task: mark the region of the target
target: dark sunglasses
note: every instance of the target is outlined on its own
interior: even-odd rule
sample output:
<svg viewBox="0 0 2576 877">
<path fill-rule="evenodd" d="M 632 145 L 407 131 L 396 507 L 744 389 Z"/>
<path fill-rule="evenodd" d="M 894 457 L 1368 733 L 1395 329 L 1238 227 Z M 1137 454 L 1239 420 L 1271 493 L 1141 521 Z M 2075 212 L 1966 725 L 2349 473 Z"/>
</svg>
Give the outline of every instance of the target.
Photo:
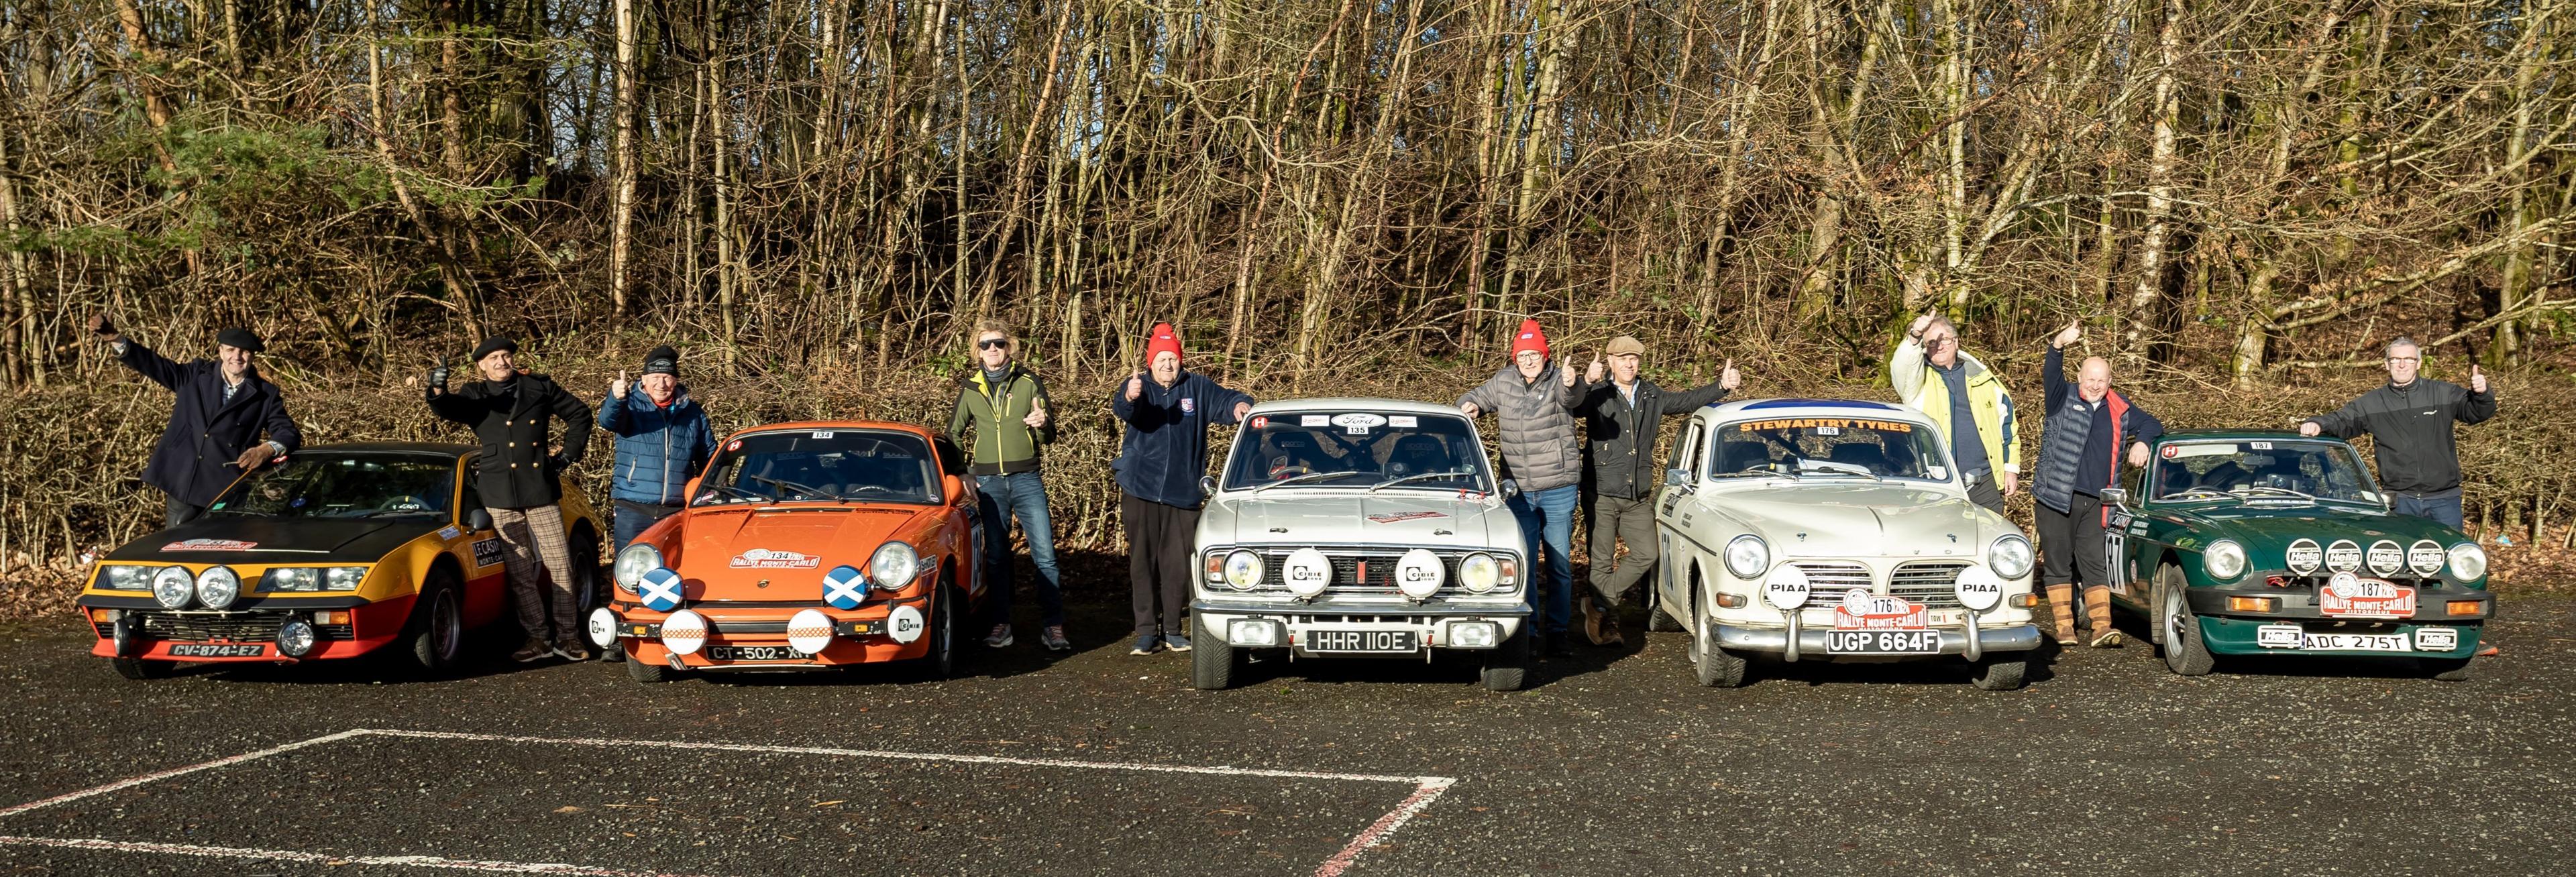
<svg viewBox="0 0 2576 877">
<path fill-rule="evenodd" d="M 1005 348 L 1008 344 L 1008 339 L 998 339 L 985 339 L 977 343 L 977 348 L 988 350 Z"/>
</svg>

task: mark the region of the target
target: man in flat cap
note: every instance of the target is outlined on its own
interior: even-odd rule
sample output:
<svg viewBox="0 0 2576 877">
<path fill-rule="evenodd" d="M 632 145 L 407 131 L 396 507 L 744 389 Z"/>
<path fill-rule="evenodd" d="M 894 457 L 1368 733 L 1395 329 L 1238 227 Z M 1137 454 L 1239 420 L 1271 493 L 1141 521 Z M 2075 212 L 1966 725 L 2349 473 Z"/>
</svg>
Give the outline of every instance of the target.
<svg viewBox="0 0 2576 877">
<path fill-rule="evenodd" d="M 612 551 L 620 550 L 655 523 L 677 511 L 685 502 L 684 488 L 710 458 L 715 447 L 707 415 L 679 381 L 676 349 L 660 344 L 646 354 L 640 379 L 631 384 L 622 370 L 597 412 L 596 425 L 616 436 L 612 480 L 614 515 Z"/>
<path fill-rule="evenodd" d="M 578 463 L 588 446 L 592 424 L 589 406 L 544 375 L 522 373 L 515 364 L 516 343 L 495 335 L 473 351 L 478 379 L 450 393 L 446 388 L 447 370 L 443 365 L 430 371 L 425 401 L 439 417 L 473 428 L 482 446 L 477 465 L 478 491 L 504 545 L 503 560 L 519 622 L 529 638 L 511 657 L 520 662 L 536 661 L 550 653 L 575 661 L 588 659 L 578 607 L 577 584 L 560 507 L 560 471 Z M 560 452 L 549 452 L 548 418 L 560 419 L 565 426 Z M 550 594 L 540 594 L 539 560 L 554 583 Z M 549 625 L 548 596 L 553 607 Z"/>
<path fill-rule="evenodd" d="M 278 387 L 260 378 L 252 360 L 265 347 L 260 338 L 243 328 L 226 328 L 217 333 L 217 357 L 178 364 L 138 342 L 124 337 L 104 313 L 90 317 L 89 330 L 110 344 L 121 363 L 176 393 L 171 417 L 141 477 L 144 482 L 166 493 L 165 527 L 176 527 L 197 517 L 239 476 L 298 448 L 300 431 L 285 408 Z"/>
<path fill-rule="evenodd" d="M 1621 335 L 1607 344 L 1607 381 L 1604 361 L 1596 355 L 1574 393 L 1574 414 L 1585 422 L 1583 505 L 1587 511 L 1592 594 L 1583 602 L 1582 627 L 1596 645 L 1624 645 L 1617 609 L 1625 592 L 1643 580 L 1658 560 L 1653 499 L 1660 468 L 1653 457 L 1662 419 L 1685 414 L 1721 401 L 1741 384 L 1741 374 L 1728 359 L 1716 380 L 1695 389 L 1669 392 L 1640 373 L 1645 346 L 1633 336 Z M 1618 542 L 1627 544 L 1626 562 L 1614 564 Z"/>
</svg>

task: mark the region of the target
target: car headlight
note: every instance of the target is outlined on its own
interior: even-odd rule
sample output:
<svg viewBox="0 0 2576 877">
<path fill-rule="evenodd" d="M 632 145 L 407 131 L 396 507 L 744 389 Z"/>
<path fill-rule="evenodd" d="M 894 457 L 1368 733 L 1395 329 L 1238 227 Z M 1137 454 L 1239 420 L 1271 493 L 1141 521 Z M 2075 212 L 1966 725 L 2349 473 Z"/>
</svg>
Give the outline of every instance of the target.
<svg viewBox="0 0 2576 877">
<path fill-rule="evenodd" d="M 184 567 L 172 566 L 161 569 L 153 578 L 151 586 L 156 603 L 166 609 L 177 609 L 187 605 L 194 595 L 194 579 Z"/>
<path fill-rule="evenodd" d="M 1767 544 L 1760 537 L 1749 534 L 1737 536 L 1728 543 L 1725 553 L 1725 561 L 1729 570 L 1739 579 L 1758 580 L 1769 565 Z"/>
<path fill-rule="evenodd" d="M 1223 576 L 1226 583 L 1237 590 L 1251 590 L 1259 584 L 1265 572 L 1263 561 L 1256 553 L 1246 550 L 1237 550 L 1227 555 L 1224 561 Z"/>
<path fill-rule="evenodd" d="M 270 569 L 264 574 L 259 590 L 269 592 L 356 591 L 367 571 L 367 567 L 280 567 Z"/>
<path fill-rule="evenodd" d="M 2483 549 L 2475 543 L 2461 543 L 2450 548 L 2448 553 L 2450 570 L 2454 579 L 2464 583 L 2484 578 L 2489 563 Z"/>
<path fill-rule="evenodd" d="M 228 567 L 219 565 L 208 568 L 196 577 L 195 590 L 198 600 L 209 609 L 223 610 L 231 606 L 240 595 L 240 581 L 238 575 Z"/>
<path fill-rule="evenodd" d="M 870 574 L 877 587 L 886 590 L 896 590 L 908 585 L 922 570 L 919 556 L 913 547 L 900 541 L 884 543 L 873 555 L 869 564 Z"/>
<path fill-rule="evenodd" d="M 643 574 L 652 569 L 664 566 L 663 558 L 657 548 L 649 544 L 635 543 L 619 551 L 613 565 L 613 580 L 620 589 L 633 594 Z"/>
<path fill-rule="evenodd" d="M 1461 583 L 1469 592 L 1481 594 L 1489 592 L 1499 584 L 1501 577 L 1501 564 L 1490 555 L 1479 553 L 1469 555 L 1460 562 L 1459 573 Z"/>
<path fill-rule="evenodd" d="M 1988 566 L 1997 577 L 2007 580 L 2023 578 L 2031 571 L 2034 555 L 2031 545 L 2025 537 L 2015 534 L 2008 534 L 1997 539 L 1989 547 Z"/>
<path fill-rule="evenodd" d="M 2223 581 L 2231 581 L 2243 575 L 2246 570 L 2247 558 L 2244 550 L 2240 544 L 2232 540 L 2219 540 L 2209 546 L 2204 553 L 2203 562 L 2206 570 L 2213 578 Z"/>
<path fill-rule="evenodd" d="M 151 581 L 157 570 L 148 566 L 123 564 L 101 565 L 96 581 L 96 588 L 107 590 L 134 591 L 151 589 Z"/>
</svg>

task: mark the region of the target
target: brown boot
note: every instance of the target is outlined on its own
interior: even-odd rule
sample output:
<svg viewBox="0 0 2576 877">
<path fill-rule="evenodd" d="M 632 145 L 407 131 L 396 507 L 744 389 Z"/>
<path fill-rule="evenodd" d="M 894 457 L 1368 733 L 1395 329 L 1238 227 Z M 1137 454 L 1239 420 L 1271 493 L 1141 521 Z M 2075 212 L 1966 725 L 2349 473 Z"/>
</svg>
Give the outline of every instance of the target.
<svg viewBox="0 0 2576 877">
<path fill-rule="evenodd" d="M 2072 646 L 2078 643 L 2074 627 L 2073 604 L 2074 590 L 2071 584 L 2046 586 L 2047 596 L 2054 616 L 2056 641 L 2062 646 Z"/>
<path fill-rule="evenodd" d="M 1595 645 L 1606 644 L 1602 631 L 1604 617 L 1593 595 L 1586 593 L 1579 598 L 1580 627 L 1587 641 Z"/>
<path fill-rule="evenodd" d="M 1594 640 L 1596 645 L 1613 647 L 1624 645 L 1624 637 L 1621 631 L 1616 604 L 1604 604 L 1596 600 L 1595 609 L 1598 614 L 1597 634 Z"/>
<path fill-rule="evenodd" d="M 2108 586 L 2088 586 L 2085 590 L 2088 624 L 2092 638 L 2090 644 L 2093 648 L 2116 648 L 2123 644 L 2123 634 L 2113 625 Z"/>
</svg>

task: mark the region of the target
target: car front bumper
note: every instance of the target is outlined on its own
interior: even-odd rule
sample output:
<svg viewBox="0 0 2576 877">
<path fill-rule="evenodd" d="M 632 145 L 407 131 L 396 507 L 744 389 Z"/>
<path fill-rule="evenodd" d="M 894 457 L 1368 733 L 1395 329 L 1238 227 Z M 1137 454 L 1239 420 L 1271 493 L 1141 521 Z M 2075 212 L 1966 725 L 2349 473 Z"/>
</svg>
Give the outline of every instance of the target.
<svg viewBox="0 0 2576 877">
<path fill-rule="evenodd" d="M 728 608 L 722 603 L 693 603 L 686 606 L 707 619 L 709 632 L 702 645 L 690 654 L 679 654 L 663 645 L 660 624 L 670 614 L 651 610 L 622 596 L 608 607 L 619 645 L 630 659 L 686 670 L 793 671 L 908 660 L 928 656 L 933 642 L 930 629 L 909 643 L 899 642 L 889 634 L 888 619 L 895 605 L 909 605 L 923 611 L 926 626 L 948 623 L 949 619 L 927 617 L 933 611 L 926 596 L 873 602 L 848 611 L 822 606 Z M 816 608 L 832 620 L 834 638 L 820 653 L 800 654 L 788 647 L 787 629 L 790 617 L 805 608 Z M 779 656 L 750 659 L 716 658 L 715 648 L 730 652 L 739 647 L 773 650 Z"/>
<path fill-rule="evenodd" d="M 2292 655 L 2316 657 L 2402 657 L 2465 660 L 2476 652 L 2484 624 L 2479 621 L 2404 621 L 2362 622 L 2250 616 L 2199 617 L 2205 647 L 2216 655 Z M 2403 646 L 2399 648 L 2350 647 L 2358 640 Z M 2299 645 L 2289 645 L 2292 628 L 2299 632 Z M 2451 643 L 2451 648 L 2439 648 L 2445 638 Z"/>
<path fill-rule="evenodd" d="M 1441 650 L 1480 652 L 1501 648 L 1517 635 L 1531 611 L 1524 603 L 1473 604 L 1444 601 L 1409 605 L 1379 604 L 1347 605 L 1328 603 L 1307 604 L 1229 603 L 1202 600 L 1193 602 L 1191 609 L 1205 637 L 1226 639 L 1226 644 L 1241 648 L 1283 648 L 1300 657 L 1424 657 Z M 1383 651 L 1315 651 L 1316 634 L 1348 632 L 1410 634 L 1414 648 Z M 1243 635 L 1265 626 L 1270 636 Z"/>
<path fill-rule="evenodd" d="M 255 608 L 225 610 L 165 610 L 149 599 L 93 594 L 80 597 L 75 603 L 97 638 L 90 653 L 99 657 L 122 657 L 156 661 L 225 663 L 285 663 L 350 659 L 367 655 L 396 640 L 404 631 L 417 596 L 408 594 L 377 601 L 351 596 L 296 598 L 267 597 L 242 602 Z M 301 657 L 284 655 L 276 642 L 280 628 L 291 616 L 315 623 L 316 637 L 312 649 Z M 318 624 L 318 613 L 331 610 L 346 611 L 350 619 L 344 624 Z M 121 623 L 131 626 L 124 653 L 119 652 L 114 629 Z"/>
<path fill-rule="evenodd" d="M 1790 627 L 1754 627 L 1719 623 L 1714 626 L 1717 647 L 1733 651 L 1780 655 L 1786 661 L 1822 660 L 1840 662 L 1918 660 L 1953 656 L 1976 660 L 1993 653 L 2020 652 L 2039 648 L 2044 639 L 2036 624 L 2026 624 L 1971 628 L 1966 625 L 1936 630 L 1940 643 L 1937 653 L 1893 654 L 1837 654 L 1829 652 L 1831 628 L 1800 626 L 1793 631 Z"/>
</svg>

